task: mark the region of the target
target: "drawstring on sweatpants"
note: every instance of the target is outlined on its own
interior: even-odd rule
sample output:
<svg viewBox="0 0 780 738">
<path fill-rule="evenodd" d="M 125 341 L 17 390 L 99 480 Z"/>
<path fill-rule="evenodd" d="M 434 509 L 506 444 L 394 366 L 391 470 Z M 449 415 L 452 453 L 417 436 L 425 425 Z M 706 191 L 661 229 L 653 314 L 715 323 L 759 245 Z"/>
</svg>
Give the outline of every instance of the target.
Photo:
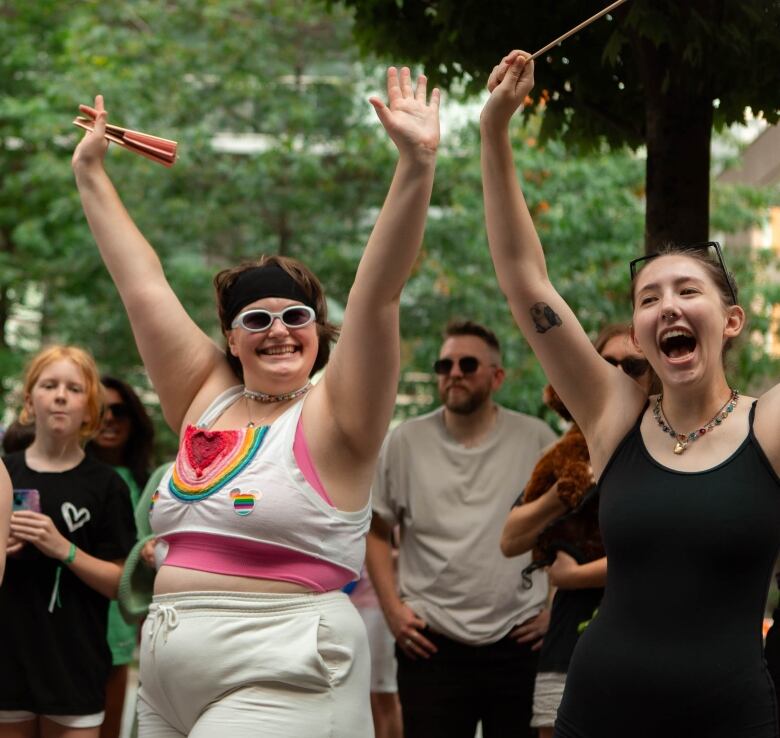
<svg viewBox="0 0 780 738">
<path fill-rule="evenodd" d="M 158 633 L 163 630 L 163 641 L 167 642 L 168 633 L 177 627 L 179 621 L 178 614 L 173 605 L 158 605 L 151 619 L 150 634 L 150 651 L 154 654 Z"/>
</svg>

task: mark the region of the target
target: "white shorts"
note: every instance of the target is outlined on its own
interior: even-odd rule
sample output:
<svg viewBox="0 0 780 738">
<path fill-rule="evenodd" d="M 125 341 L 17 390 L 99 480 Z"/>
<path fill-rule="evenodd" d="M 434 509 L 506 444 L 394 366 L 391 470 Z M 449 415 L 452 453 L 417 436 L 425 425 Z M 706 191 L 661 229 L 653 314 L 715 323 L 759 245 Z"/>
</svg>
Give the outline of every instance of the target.
<svg viewBox="0 0 780 738">
<path fill-rule="evenodd" d="M 340 591 L 321 594 L 276 594 L 196 592 L 155 596 L 142 630 L 138 705 L 140 738 L 225 738 L 255 738 L 261 725 L 263 738 L 330 736 L 337 738 L 373 738 L 369 693 L 370 661 L 365 626 L 347 596 Z"/>
<path fill-rule="evenodd" d="M 558 672 L 542 672 L 537 674 L 534 688 L 533 703 L 533 714 L 530 727 L 553 727 L 562 698 L 567 674 Z"/>
<path fill-rule="evenodd" d="M 101 712 L 87 715 L 54 715 L 50 714 L 40 715 L 27 711 L 0 710 L 0 723 L 7 723 L 26 722 L 35 719 L 39 717 L 43 717 L 57 724 L 70 728 L 91 728 L 101 726 L 104 720 L 105 712 Z"/>
<path fill-rule="evenodd" d="M 364 622 L 367 631 L 371 657 L 371 692 L 382 693 L 394 693 L 398 691 L 396 674 L 397 668 L 394 650 L 395 646 L 395 640 L 387 624 L 382 611 L 380 607 L 358 607 L 358 611 Z"/>
</svg>

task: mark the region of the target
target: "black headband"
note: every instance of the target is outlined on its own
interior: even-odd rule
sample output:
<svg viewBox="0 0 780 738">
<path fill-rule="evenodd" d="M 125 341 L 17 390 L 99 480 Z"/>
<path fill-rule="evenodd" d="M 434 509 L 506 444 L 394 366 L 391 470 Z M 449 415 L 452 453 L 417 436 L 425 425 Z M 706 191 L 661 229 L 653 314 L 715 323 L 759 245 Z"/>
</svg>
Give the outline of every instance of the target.
<svg viewBox="0 0 780 738">
<path fill-rule="evenodd" d="M 275 265 L 267 265 L 248 269 L 240 274 L 229 288 L 225 291 L 223 300 L 226 316 L 226 321 L 229 325 L 244 306 L 263 298 L 270 297 L 286 298 L 300 302 L 312 308 L 316 308 L 312 299 L 290 275 L 282 267 Z"/>
</svg>

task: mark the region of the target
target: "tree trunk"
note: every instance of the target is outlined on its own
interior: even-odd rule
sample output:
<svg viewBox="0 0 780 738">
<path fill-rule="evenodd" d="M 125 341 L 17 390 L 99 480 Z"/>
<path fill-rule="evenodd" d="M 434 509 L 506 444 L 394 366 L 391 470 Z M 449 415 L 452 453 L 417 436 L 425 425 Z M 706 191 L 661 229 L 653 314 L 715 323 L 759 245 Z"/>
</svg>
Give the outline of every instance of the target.
<svg viewBox="0 0 780 738">
<path fill-rule="evenodd" d="M 277 255 L 284 256 L 290 255 L 290 249 L 293 237 L 293 233 L 289 223 L 288 213 L 284 210 L 279 216 L 277 220 L 277 232 L 278 240 Z"/>
<path fill-rule="evenodd" d="M 645 251 L 652 252 L 666 242 L 699 242 L 709 240 L 710 149 L 713 120 L 713 101 L 707 84 L 692 84 L 681 60 L 673 59 L 666 48 L 657 49 L 645 41 L 638 56 L 646 94 L 646 139 L 647 147 Z"/>
</svg>

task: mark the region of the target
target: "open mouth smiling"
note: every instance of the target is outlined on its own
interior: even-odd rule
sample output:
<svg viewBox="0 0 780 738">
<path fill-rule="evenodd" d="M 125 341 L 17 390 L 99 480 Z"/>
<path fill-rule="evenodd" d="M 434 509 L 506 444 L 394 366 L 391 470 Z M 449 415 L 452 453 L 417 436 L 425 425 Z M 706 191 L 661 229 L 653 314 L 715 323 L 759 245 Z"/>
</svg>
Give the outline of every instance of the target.
<svg viewBox="0 0 780 738">
<path fill-rule="evenodd" d="M 673 328 L 662 334 L 659 341 L 659 345 L 662 352 L 670 359 L 684 359 L 691 355 L 695 350 L 697 343 L 696 339 L 690 331 L 684 328 Z"/>
<path fill-rule="evenodd" d="M 267 356 L 292 355 L 300 350 L 297 346 L 284 345 L 282 346 L 274 346 L 258 349 L 256 353 Z"/>
</svg>

